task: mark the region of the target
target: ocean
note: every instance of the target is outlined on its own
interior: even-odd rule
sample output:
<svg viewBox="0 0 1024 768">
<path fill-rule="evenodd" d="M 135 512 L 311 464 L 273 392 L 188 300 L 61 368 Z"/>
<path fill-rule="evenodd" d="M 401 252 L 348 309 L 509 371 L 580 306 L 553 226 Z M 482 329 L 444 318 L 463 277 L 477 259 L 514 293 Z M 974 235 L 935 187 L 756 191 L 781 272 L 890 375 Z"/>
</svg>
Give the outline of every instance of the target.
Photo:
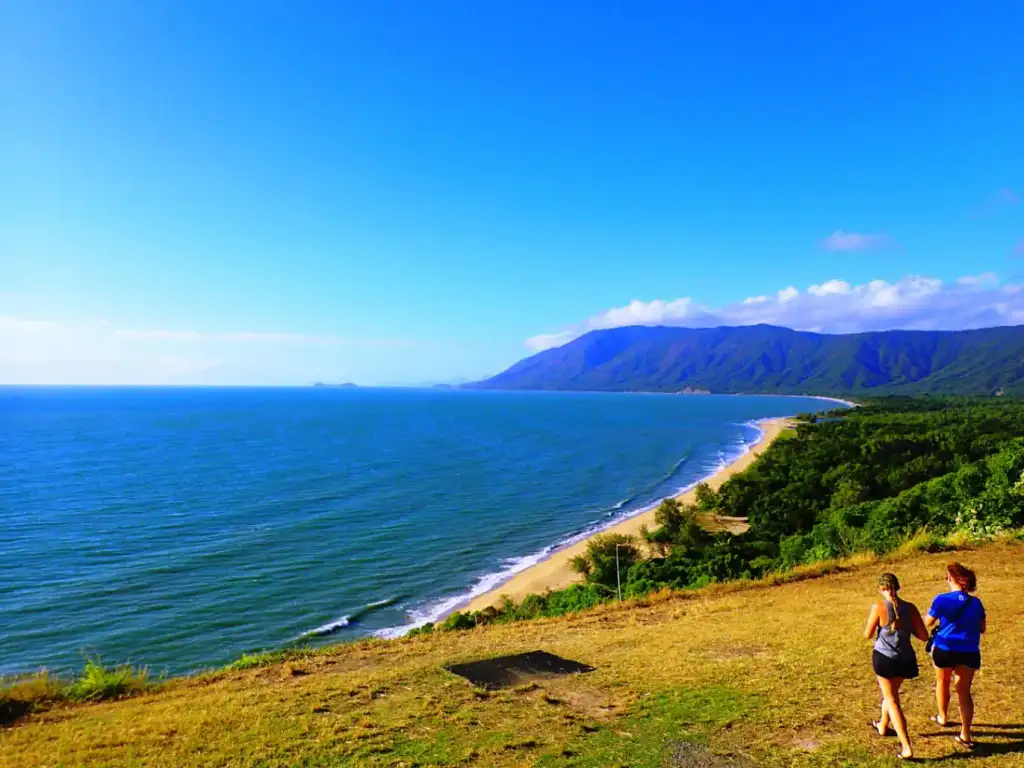
<svg viewBox="0 0 1024 768">
<path fill-rule="evenodd" d="M 721 468 L 758 440 L 757 419 L 825 409 L 829 404 L 809 398 L 317 388 L 0 388 L 0 675 L 39 669 L 68 673 L 81 667 L 86 656 L 147 666 L 155 674 L 180 674 L 224 664 L 247 652 L 279 648 L 299 639 L 316 644 L 375 634 L 391 636 L 445 614 L 564 544 L 644 509 Z"/>
</svg>

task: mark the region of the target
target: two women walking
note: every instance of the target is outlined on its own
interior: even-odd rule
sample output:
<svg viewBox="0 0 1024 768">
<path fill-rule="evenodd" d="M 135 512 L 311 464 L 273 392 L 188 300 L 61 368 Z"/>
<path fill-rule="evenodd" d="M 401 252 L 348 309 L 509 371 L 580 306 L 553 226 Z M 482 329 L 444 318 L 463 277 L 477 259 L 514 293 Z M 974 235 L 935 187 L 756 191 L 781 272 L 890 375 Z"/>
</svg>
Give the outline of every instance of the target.
<svg viewBox="0 0 1024 768">
<path fill-rule="evenodd" d="M 865 630 L 865 638 L 874 640 L 873 667 L 882 695 L 881 715 L 872 725 L 881 736 L 887 735 L 891 725 L 901 744 L 900 758 L 908 759 L 914 756 L 900 699 L 900 688 L 905 680 L 916 678 L 919 673 L 916 654 L 911 644 L 912 636 L 927 642 L 936 673 L 936 698 L 938 714 L 930 719 L 942 727 L 948 725 L 947 714 L 951 696 L 951 683 L 955 683 L 960 715 L 960 733 L 953 738 L 963 747 L 974 749 L 971 733 L 974 711 L 971 687 L 975 673 L 980 667 L 980 635 L 985 632 L 985 612 L 981 601 L 971 594 L 977 587 L 975 573 L 957 562 L 947 566 L 946 579 L 949 591 L 934 598 L 926 617 L 922 618 L 917 606 L 899 598 L 900 584 L 895 574 L 885 573 L 879 579 L 878 588 L 882 599 L 872 604 Z"/>
</svg>

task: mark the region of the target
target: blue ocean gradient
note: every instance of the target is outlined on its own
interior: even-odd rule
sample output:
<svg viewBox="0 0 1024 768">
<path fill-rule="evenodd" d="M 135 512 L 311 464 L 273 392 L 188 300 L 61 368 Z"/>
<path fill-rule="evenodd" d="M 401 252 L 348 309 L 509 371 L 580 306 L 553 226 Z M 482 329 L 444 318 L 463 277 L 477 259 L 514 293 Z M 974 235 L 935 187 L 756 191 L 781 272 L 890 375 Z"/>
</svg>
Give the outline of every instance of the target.
<svg viewBox="0 0 1024 768">
<path fill-rule="evenodd" d="M 747 396 L 692 396 L 375 389 L 0 388 L 0 675 L 46 668 L 63 673 L 81 667 L 84 654 L 147 666 L 155 673 L 179 674 L 229 662 L 242 653 L 280 647 L 304 636 L 311 643 L 339 641 L 373 633 L 388 635 L 451 610 L 567 541 L 633 513 L 719 469 L 758 439 L 757 419 L 817 410 L 827 405 L 814 399 Z"/>
</svg>

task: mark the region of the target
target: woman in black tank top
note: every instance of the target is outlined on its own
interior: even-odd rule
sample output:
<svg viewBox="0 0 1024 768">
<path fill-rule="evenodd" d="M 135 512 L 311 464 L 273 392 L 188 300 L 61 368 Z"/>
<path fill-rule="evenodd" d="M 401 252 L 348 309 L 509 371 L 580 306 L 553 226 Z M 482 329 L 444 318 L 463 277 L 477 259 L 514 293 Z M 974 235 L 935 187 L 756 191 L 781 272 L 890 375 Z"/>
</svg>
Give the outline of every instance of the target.
<svg viewBox="0 0 1024 768">
<path fill-rule="evenodd" d="M 916 655 L 911 645 L 911 636 L 926 641 L 929 635 L 916 605 L 899 599 L 900 583 L 894 574 L 886 573 L 879 576 L 878 587 L 882 600 L 873 603 L 865 629 L 864 638 L 874 640 L 873 667 L 882 695 L 881 717 L 871 725 L 881 736 L 888 735 L 890 722 L 898 735 L 902 749 L 898 756 L 902 759 L 913 758 L 913 752 L 900 699 L 900 689 L 904 680 L 917 677 L 918 669 Z"/>
</svg>

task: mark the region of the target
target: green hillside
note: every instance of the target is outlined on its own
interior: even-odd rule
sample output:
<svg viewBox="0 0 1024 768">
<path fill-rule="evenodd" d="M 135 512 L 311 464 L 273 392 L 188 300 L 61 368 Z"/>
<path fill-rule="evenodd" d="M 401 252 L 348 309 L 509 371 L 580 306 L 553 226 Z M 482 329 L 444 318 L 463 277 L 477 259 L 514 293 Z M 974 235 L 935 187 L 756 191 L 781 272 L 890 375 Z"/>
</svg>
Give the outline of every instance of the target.
<svg viewBox="0 0 1024 768">
<path fill-rule="evenodd" d="M 890 331 L 844 335 L 825 335 L 763 325 L 759 326 L 707 328 L 632 327 L 593 331 L 567 344 L 529 357 L 491 379 L 471 385 L 476 388 L 507 389 L 676 392 L 688 388 L 724 393 L 828 394 L 837 395 L 932 394 L 988 395 L 1000 393 L 1024 395 L 1024 327 L 1004 327 L 965 331 Z"/>
</svg>

